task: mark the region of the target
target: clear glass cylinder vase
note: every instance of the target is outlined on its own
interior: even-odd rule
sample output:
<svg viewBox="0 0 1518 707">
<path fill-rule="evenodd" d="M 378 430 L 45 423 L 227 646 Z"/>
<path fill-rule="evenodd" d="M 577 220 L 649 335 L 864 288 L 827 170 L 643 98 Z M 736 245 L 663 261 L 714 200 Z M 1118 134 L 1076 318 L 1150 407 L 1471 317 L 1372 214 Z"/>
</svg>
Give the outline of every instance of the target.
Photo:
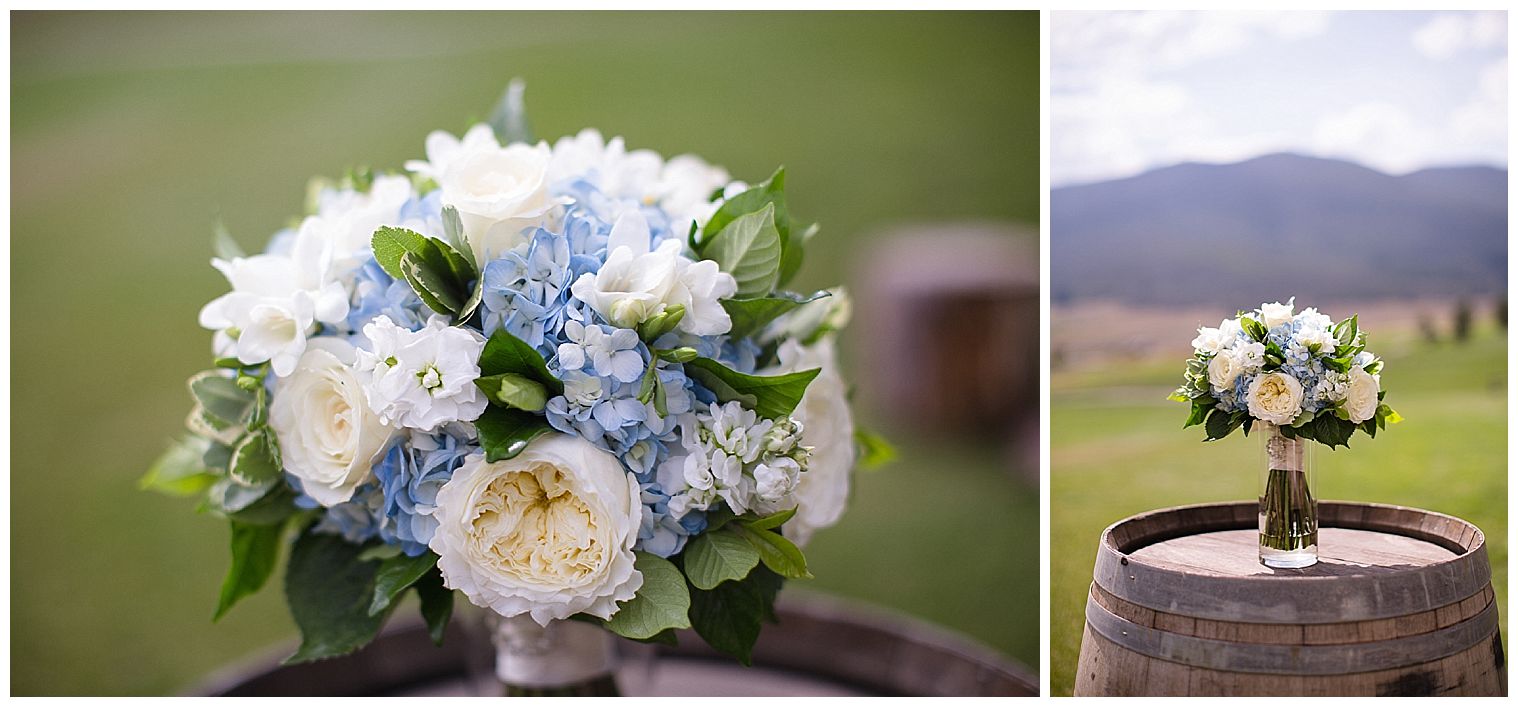
<svg viewBox="0 0 1518 707">
<path fill-rule="evenodd" d="M 1260 422 L 1255 430 L 1262 440 L 1261 489 L 1259 500 L 1259 561 L 1267 567 L 1282 569 L 1305 568 L 1318 562 L 1318 517 L 1315 491 L 1314 446 L 1304 439 L 1285 437 L 1276 425 Z"/>
<path fill-rule="evenodd" d="M 615 678 L 620 662 L 615 635 L 592 623 L 571 620 L 553 621 L 541 627 L 527 615 L 505 618 L 492 614 L 486 618 L 496 653 L 495 672 L 506 696 L 547 696 L 602 697 L 620 695 Z"/>
</svg>

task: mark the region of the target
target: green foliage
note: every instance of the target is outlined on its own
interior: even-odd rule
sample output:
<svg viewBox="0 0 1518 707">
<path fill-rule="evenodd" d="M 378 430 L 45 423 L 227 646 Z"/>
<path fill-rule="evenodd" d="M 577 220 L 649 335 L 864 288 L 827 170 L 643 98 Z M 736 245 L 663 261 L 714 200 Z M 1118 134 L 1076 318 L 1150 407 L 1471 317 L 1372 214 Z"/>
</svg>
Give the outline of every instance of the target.
<svg viewBox="0 0 1518 707">
<path fill-rule="evenodd" d="M 531 346 L 503 329 L 499 329 L 488 339 L 480 357 L 479 364 L 483 377 L 509 373 L 520 375 L 541 384 L 555 395 L 562 394 L 564 385 L 549 370 L 543 357 Z"/>
<path fill-rule="evenodd" d="M 419 579 L 413 585 L 418 595 L 421 614 L 429 630 L 429 635 L 436 646 L 442 644 L 446 627 L 452 615 L 454 592 L 446 588 L 439 570 L 434 568 Z"/>
<path fill-rule="evenodd" d="M 1218 409 L 1213 409 L 1207 418 L 1205 423 L 1207 435 L 1206 441 L 1216 441 L 1224 438 L 1234 430 L 1241 426 L 1247 415 L 1244 411 L 1238 411 L 1231 413 Z"/>
<path fill-rule="evenodd" d="M 766 204 L 761 210 L 740 216 L 729 223 L 713 237 L 702 243 L 701 257 L 717 262 L 722 271 L 731 274 L 737 284 L 736 297 L 741 298 L 761 297 L 769 294 L 777 285 L 780 272 L 782 252 L 781 238 L 775 224 L 774 204 Z"/>
<path fill-rule="evenodd" d="M 749 337 L 761 331 L 766 326 L 777 318 L 794 310 L 801 305 L 831 296 L 830 292 L 822 291 L 805 298 L 794 297 L 782 294 L 774 296 L 723 300 L 721 304 L 733 322 L 729 335 L 735 339 Z"/>
<path fill-rule="evenodd" d="M 534 412 L 543 410 L 548 399 L 546 390 L 543 384 L 526 376 L 515 373 L 503 373 L 491 376 L 484 376 L 476 379 L 475 383 L 486 395 L 490 402 L 525 411 Z"/>
<path fill-rule="evenodd" d="M 1255 341 L 1260 342 L 1264 342 L 1268 333 L 1268 331 L 1262 323 L 1248 316 L 1241 316 L 1239 319 L 1242 328 L 1247 335 Z"/>
<path fill-rule="evenodd" d="M 896 448 L 883 436 L 873 431 L 856 426 L 854 434 L 855 443 L 859 449 L 858 465 L 864 469 L 875 469 L 890 463 L 896 459 L 898 455 Z"/>
<path fill-rule="evenodd" d="M 774 621 L 773 602 L 783 583 L 782 578 L 764 567 L 757 567 L 742 580 L 725 582 L 708 591 L 696 587 L 691 593 L 690 621 L 697 634 L 713 648 L 735 658 L 745 665 L 751 665 L 752 648 L 757 639 L 764 621 Z"/>
<path fill-rule="evenodd" d="M 745 527 L 758 530 L 768 530 L 779 527 L 792 518 L 796 512 L 796 508 L 791 508 L 763 517 L 743 520 L 741 523 Z"/>
<path fill-rule="evenodd" d="M 768 180 L 724 202 L 702 230 L 702 239 L 692 244 L 692 249 L 704 258 L 716 259 L 706 254 L 706 249 L 715 238 L 733 222 L 746 215 L 757 213 L 768 207 L 773 208 L 773 223 L 780 242 L 780 251 L 776 286 L 785 286 L 799 270 L 803 256 L 803 243 L 817 231 L 815 224 L 799 235 L 793 235 L 792 224 L 784 191 L 785 172 L 782 166 Z"/>
<path fill-rule="evenodd" d="M 812 369 L 776 376 L 758 376 L 737 372 L 712 359 L 698 358 L 684 365 L 686 374 L 712 391 L 720 402 L 738 401 L 764 418 L 776 418 L 789 415 L 799 403 L 811 381 L 819 374 L 820 369 Z"/>
<path fill-rule="evenodd" d="M 637 552 L 635 566 L 643 576 L 643 583 L 634 598 L 619 605 L 618 610 L 605 625 L 613 632 L 625 637 L 640 640 L 651 639 L 671 629 L 689 628 L 690 594 L 680 570 L 670 561 L 645 552 Z"/>
<path fill-rule="evenodd" d="M 277 447 L 271 435 L 266 430 L 246 435 L 235 447 L 230 461 L 229 474 L 234 481 L 246 486 L 255 487 L 279 481 L 281 477 L 281 465 L 276 457 Z"/>
<path fill-rule="evenodd" d="M 520 78 L 514 78 L 492 112 L 488 122 L 501 145 L 505 145 L 518 142 L 530 143 L 534 140 L 527 117 L 524 98 L 525 90 L 525 82 Z"/>
<path fill-rule="evenodd" d="M 804 555 L 796 545 L 778 533 L 759 527 L 753 523 L 741 523 L 733 527 L 739 535 L 755 549 L 764 565 L 777 574 L 789 579 L 809 579 L 813 576 L 808 570 Z"/>
<path fill-rule="evenodd" d="M 640 339 L 646 343 L 651 343 L 664 334 L 674 330 L 683 319 L 686 312 L 684 305 L 676 304 L 640 323 L 637 328 Z"/>
<path fill-rule="evenodd" d="M 481 446 L 485 450 L 487 462 L 496 462 L 512 458 L 524 450 L 532 440 L 553 429 L 542 416 L 520 410 L 492 405 L 475 422 Z"/>
<path fill-rule="evenodd" d="M 188 437 L 174 442 L 153 464 L 139 482 L 139 489 L 150 490 L 174 496 L 191 496 L 205 492 L 220 476 L 208 469 L 203 460 L 211 444 L 207 439 L 199 437 Z"/>
<path fill-rule="evenodd" d="M 218 620 L 243 597 L 251 595 L 261 589 L 273 572 L 276 565 L 285 527 L 283 523 L 267 525 L 251 525 L 232 521 L 230 525 L 231 565 L 221 587 L 219 602 L 213 620 Z"/>
<path fill-rule="evenodd" d="M 371 244 L 377 263 L 392 277 L 406 281 L 429 308 L 438 313 L 452 317 L 457 323 L 469 319 L 480 301 L 481 283 L 472 251 L 465 246 L 466 255 L 450 243 L 398 227 L 380 226 L 372 237 Z M 458 245 L 468 246 L 461 231 L 449 237 Z"/>
<path fill-rule="evenodd" d="M 359 560 L 362 549 L 338 536 L 314 533 L 308 529 L 296 541 L 292 549 L 286 575 L 286 596 L 291 615 L 301 632 L 302 642 L 297 652 L 285 660 L 286 665 L 345 655 L 367 644 L 375 637 L 394 606 L 377 614 L 371 614 L 369 610 L 375 591 L 379 563 Z"/>
<path fill-rule="evenodd" d="M 282 523 L 300 510 L 294 504 L 296 494 L 286 484 L 278 483 L 250 503 L 238 510 L 223 513 L 230 520 L 241 524 L 258 525 L 269 525 Z"/>
<path fill-rule="evenodd" d="M 710 590 L 725 582 L 744 579 L 761 560 L 760 552 L 749 542 L 734 532 L 730 532 L 730 527 L 714 531 L 710 530 L 690 539 L 682 553 L 685 575 L 696 589 Z"/>
<path fill-rule="evenodd" d="M 195 375 L 188 381 L 189 389 L 200 408 L 216 422 L 220 422 L 218 429 L 245 424 L 252 412 L 256 399 L 254 394 L 239 387 L 233 379 L 218 371 L 207 371 Z"/>
<path fill-rule="evenodd" d="M 374 589 L 368 611 L 369 615 L 377 615 L 387 610 L 402 593 L 418 581 L 428 572 L 436 567 L 438 556 L 431 552 L 426 552 L 414 557 L 403 554 L 394 555 L 382 561 L 374 578 Z"/>
</svg>

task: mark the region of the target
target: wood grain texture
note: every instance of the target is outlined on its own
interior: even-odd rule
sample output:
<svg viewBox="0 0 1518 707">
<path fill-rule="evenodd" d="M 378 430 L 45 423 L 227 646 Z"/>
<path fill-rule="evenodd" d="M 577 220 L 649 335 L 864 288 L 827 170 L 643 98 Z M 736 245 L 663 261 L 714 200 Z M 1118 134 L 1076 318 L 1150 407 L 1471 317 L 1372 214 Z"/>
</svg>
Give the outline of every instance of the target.
<svg viewBox="0 0 1518 707">
<path fill-rule="evenodd" d="M 1506 695 L 1506 679 L 1483 535 L 1475 527 L 1456 518 L 1412 508 L 1328 502 L 1320 504 L 1320 564 L 1299 570 L 1268 569 L 1258 562 L 1255 502 L 1180 507 L 1147 513 L 1113 524 L 1102 535 L 1090 594 L 1076 686 L 1076 695 Z"/>
</svg>

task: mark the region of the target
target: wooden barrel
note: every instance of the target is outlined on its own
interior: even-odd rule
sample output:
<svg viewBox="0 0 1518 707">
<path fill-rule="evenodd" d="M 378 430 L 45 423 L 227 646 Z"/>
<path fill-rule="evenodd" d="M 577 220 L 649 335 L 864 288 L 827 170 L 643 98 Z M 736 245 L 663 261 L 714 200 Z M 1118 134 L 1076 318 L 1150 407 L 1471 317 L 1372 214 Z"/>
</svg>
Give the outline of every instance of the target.
<svg viewBox="0 0 1518 707">
<path fill-rule="evenodd" d="M 1249 502 L 1180 507 L 1142 514 L 1109 526 L 1101 537 L 1089 598 L 1075 689 L 1075 695 L 1506 695 L 1506 675 L 1491 574 L 1481 530 L 1463 520 L 1422 510 L 1382 505 L 1330 502 L 1320 503 L 1320 563 L 1306 569 L 1282 570 L 1264 567 L 1257 560 L 1257 503 Z"/>
<path fill-rule="evenodd" d="M 625 660 L 616 678 L 624 696 L 1037 696 L 1038 689 L 1031 671 L 979 643 L 923 621 L 883 609 L 788 587 L 775 606 L 779 624 L 766 625 L 753 652 L 753 668 L 716 653 L 690 631 L 680 631 L 678 646 L 618 642 Z M 479 621 L 458 615 L 450 624 L 442 647 L 434 647 L 423 624 L 409 614 L 391 621 L 372 644 L 350 655 L 307 664 L 279 665 L 294 650 L 293 643 L 221 671 L 193 689 L 191 694 L 221 696 L 461 696 L 500 695 L 501 686 L 494 681 L 492 649 Z M 455 606 L 465 614 L 477 612 L 460 597 Z"/>
</svg>

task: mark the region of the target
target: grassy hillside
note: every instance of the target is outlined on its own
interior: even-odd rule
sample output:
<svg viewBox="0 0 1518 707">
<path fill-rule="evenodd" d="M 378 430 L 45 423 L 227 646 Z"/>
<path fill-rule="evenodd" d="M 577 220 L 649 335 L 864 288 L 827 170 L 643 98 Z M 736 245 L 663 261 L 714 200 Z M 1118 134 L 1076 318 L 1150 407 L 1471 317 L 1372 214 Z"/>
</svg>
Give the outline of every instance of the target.
<svg viewBox="0 0 1518 707">
<path fill-rule="evenodd" d="M 1100 530 L 1123 517 L 1151 509 L 1193 503 L 1247 499 L 1257 496 L 1258 439 L 1236 435 L 1205 445 L 1197 428 L 1181 431 L 1185 406 L 1164 399 L 1179 379 L 1180 359 L 1163 359 L 1055 375 L 1051 395 L 1051 686 L 1054 695 L 1068 695 L 1073 687 L 1087 591 Z M 1317 464 L 1320 498 L 1385 503 L 1420 507 L 1464 518 L 1485 531 L 1502 616 L 1506 622 L 1507 546 L 1507 488 L 1506 331 L 1483 328 L 1469 344 L 1424 344 L 1403 332 L 1372 332 L 1388 365 L 1382 379 L 1389 403 L 1407 418 L 1373 440 L 1357 437 L 1351 450 L 1319 451 Z"/>
</svg>

